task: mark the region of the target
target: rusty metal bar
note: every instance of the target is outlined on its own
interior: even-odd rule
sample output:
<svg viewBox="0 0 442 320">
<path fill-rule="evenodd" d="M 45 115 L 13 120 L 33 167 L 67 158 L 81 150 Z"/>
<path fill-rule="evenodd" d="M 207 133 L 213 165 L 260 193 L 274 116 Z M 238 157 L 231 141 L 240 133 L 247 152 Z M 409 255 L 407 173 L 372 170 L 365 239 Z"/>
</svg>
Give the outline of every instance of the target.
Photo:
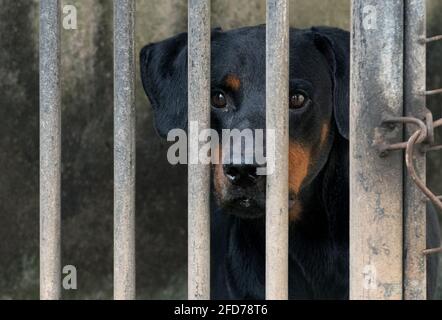
<svg viewBox="0 0 442 320">
<path fill-rule="evenodd" d="M 428 37 L 428 38 L 425 36 L 420 38 L 421 42 L 426 43 L 428 43 L 442 40 L 442 35 L 435 35 L 437 36 Z"/>
<path fill-rule="evenodd" d="M 114 0 L 114 7 L 114 299 L 119 300 L 135 299 L 135 91 L 134 44 L 135 0 Z"/>
<path fill-rule="evenodd" d="M 61 238 L 60 225 L 61 157 L 61 96 L 60 73 L 60 4 L 58 0 L 40 0 L 40 7 L 40 129 L 40 300 L 55 300 L 60 298 L 61 292 L 60 280 L 61 276 L 60 247 Z"/>
<path fill-rule="evenodd" d="M 430 255 L 440 253 L 442 252 L 442 247 L 437 247 L 439 248 L 427 249 L 422 252 L 426 255 Z"/>
<path fill-rule="evenodd" d="M 424 92 L 424 95 L 429 96 L 433 95 L 442 94 L 442 88 L 438 89 L 426 91 L 422 91 Z"/>
<path fill-rule="evenodd" d="M 433 140 L 431 145 L 425 150 L 428 152 L 433 151 L 437 151 L 442 150 L 442 144 L 435 143 L 435 141 Z M 432 126 L 433 130 L 433 139 L 434 137 L 434 130 L 438 128 L 442 127 L 442 118 L 435 121 L 434 121 Z"/>
<path fill-rule="evenodd" d="M 386 119 L 381 123 L 384 125 L 391 125 L 393 126 L 399 123 L 404 125 L 408 124 L 412 124 L 419 127 L 422 133 L 419 138 L 418 143 L 424 142 L 428 137 L 428 131 L 427 126 L 425 122 L 419 119 L 412 116 L 406 117 L 390 117 Z M 390 144 L 386 143 L 388 142 L 378 144 L 377 146 L 381 156 L 385 156 L 389 154 L 388 152 L 391 151 L 406 149 L 407 145 L 407 141 L 401 142 Z"/>
<path fill-rule="evenodd" d="M 434 146 L 430 148 L 427 149 L 427 151 L 437 151 L 442 150 L 442 145 L 438 145 Z"/>
<path fill-rule="evenodd" d="M 403 115 L 403 63 L 404 9 L 402 0 L 393 0 L 381 2 L 373 0 L 352 0 L 351 68 L 350 95 L 350 188 L 351 192 L 350 199 L 350 299 L 401 299 L 403 295 L 402 275 L 403 269 L 403 159 L 400 153 L 391 153 L 388 158 L 381 158 L 377 149 L 373 147 L 373 142 L 377 142 L 385 136 L 396 141 L 403 141 L 402 125 L 380 127 L 382 120 L 388 117 L 398 117 Z M 367 12 L 376 13 L 377 19 L 366 19 Z"/>
<path fill-rule="evenodd" d="M 420 131 L 416 131 L 410 138 L 407 144 L 406 153 L 406 164 L 409 175 L 412 179 L 412 180 L 416 185 L 428 198 L 439 210 L 442 210 L 442 197 L 435 195 L 425 184 L 425 179 L 421 179 L 418 175 L 415 169 L 414 164 L 414 156 L 415 158 L 414 148 L 416 144 L 421 133 Z M 425 256 L 442 252 L 442 247 L 426 249 L 425 248 L 422 252 L 424 256 Z"/>
<path fill-rule="evenodd" d="M 266 124 L 267 130 L 275 130 L 275 141 L 274 152 L 271 156 L 275 164 L 275 169 L 273 173 L 269 172 L 267 176 L 266 207 L 266 299 L 277 300 L 288 299 L 288 162 L 289 126 L 288 117 L 289 51 L 289 0 L 267 0 L 266 62 Z M 272 150 L 271 139 L 266 139 L 268 153 Z"/>
<path fill-rule="evenodd" d="M 409 176 L 415 184 L 433 203 L 438 209 L 442 211 L 442 203 L 434 193 L 427 187 L 425 183 L 425 179 L 420 178 L 417 173 L 415 167 L 413 159 L 417 156 L 414 152 L 414 148 L 418 141 L 417 141 L 422 132 L 416 131 L 410 138 L 407 144 L 406 153 L 406 164 Z"/>
<path fill-rule="evenodd" d="M 416 185 L 413 179 L 405 168 L 404 175 L 404 282 L 403 298 L 407 300 L 425 300 L 427 291 L 426 274 L 426 256 L 422 253 L 426 248 L 426 203 L 422 201 L 422 192 Z M 426 105 L 426 97 L 418 94 L 426 89 L 426 45 L 418 40 L 426 36 L 426 9 L 425 0 L 404 0 L 404 14 L 405 18 L 404 29 L 404 113 L 409 116 L 413 116 L 419 119 L 424 119 L 428 112 Z M 416 169 L 425 185 L 426 167 L 426 153 L 414 153 L 414 166 L 412 170 Z M 405 126 L 405 133 L 407 137 L 412 135 L 417 130 L 411 126 Z M 406 162 L 409 171 L 412 160 L 408 152 Z M 419 140 L 419 133 L 415 139 Z"/>
<path fill-rule="evenodd" d="M 189 131 L 188 200 L 188 300 L 210 299 L 210 204 L 209 200 L 210 188 L 210 165 L 200 163 L 198 157 L 200 148 L 204 142 L 199 142 L 198 137 L 201 130 L 210 129 L 210 39 L 211 35 L 210 28 L 210 0 L 188 0 L 188 111 Z"/>
<path fill-rule="evenodd" d="M 442 126 L 442 119 L 433 122 L 432 113 L 427 110 L 426 118 L 426 122 L 412 116 L 402 117 L 389 117 L 383 121 L 383 125 L 394 125 L 398 123 L 403 124 L 412 124 L 420 128 L 420 135 L 416 143 L 418 144 L 426 142 L 425 148 L 422 150 L 426 152 L 435 151 L 441 149 L 442 145 L 435 144 L 434 138 L 434 130 Z M 378 143 L 377 147 L 380 152 L 381 156 L 387 156 L 389 153 L 389 151 L 402 150 L 406 150 L 408 143 L 408 141 L 389 144 L 386 140 L 384 143 Z M 411 130 L 410 135 L 416 131 Z"/>
</svg>

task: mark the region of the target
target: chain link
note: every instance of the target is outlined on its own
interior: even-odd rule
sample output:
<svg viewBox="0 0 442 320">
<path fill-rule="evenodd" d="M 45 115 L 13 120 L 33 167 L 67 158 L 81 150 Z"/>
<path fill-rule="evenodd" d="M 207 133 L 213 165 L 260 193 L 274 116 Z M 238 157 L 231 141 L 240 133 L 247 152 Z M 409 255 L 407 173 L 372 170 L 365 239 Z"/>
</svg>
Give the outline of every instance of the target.
<svg viewBox="0 0 442 320">
<path fill-rule="evenodd" d="M 384 157 L 391 151 L 400 150 L 405 150 L 405 155 L 407 171 L 415 184 L 436 207 L 442 212 L 442 196 L 435 195 L 425 184 L 416 171 L 413 160 L 416 146 L 421 146 L 420 151 L 424 153 L 432 151 L 442 150 L 442 144 L 435 144 L 435 139 L 434 130 L 437 128 L 442 127 L 442 119 L 433 122 L 433 117 L 431 112 L 428 112 L 424 121 L 414 117 L 395 117 L 389 118 L 383 121 L 383 125 L 393 125 L 397 123 L 406 124 L 404 125 L 410 124 L 416 126 L 417 128 L 407 141 L 393 144 L 381 144 L 379 147 L 380 155 Z M 426 249 L 423 253 L 427 255 L 442 252 L 442 246 L 438 248 Z"/>
<path fill-rule="evenodd" d="M 394 117 L 384 120 L 382 124 L 388 126 L 393 126 L 398 123 L 406 125 L 409 124 L 417 126 L 416 130 L 407 141 L 391 144 L 382 143 L 378 145 L 381 157 L 387 156 L 390 151 L 401 150 L 405 150 L 405 155 L 407 171 L 415 184 L 434 205 L 442 212 L 442 195 L 438 196 L 433 193 L 425 184 L 416 171 L 413 160 L 416 145 L 421 146 L 420 152 L 424 153 L 442 150 L 442 143 L 435 145 L 435 139 L 434 130 L 442 126 L 442 118 L 434 122 L 432 112 L 428 112 L 424 120 L 419 119 L 411 116 L 403 117 Z M 442 35 L 430 37 L 425 37 L 420 40 L 422 44 L 427 44 L 433 42 L 442 40 Z M 442 94 L 442 88 L 419 93 L 422 95 L 430 96 Z M 428 255 L 442 252 L 442 245 L 441 247 L 423 250 L 423 254 Z"/>
</svg>

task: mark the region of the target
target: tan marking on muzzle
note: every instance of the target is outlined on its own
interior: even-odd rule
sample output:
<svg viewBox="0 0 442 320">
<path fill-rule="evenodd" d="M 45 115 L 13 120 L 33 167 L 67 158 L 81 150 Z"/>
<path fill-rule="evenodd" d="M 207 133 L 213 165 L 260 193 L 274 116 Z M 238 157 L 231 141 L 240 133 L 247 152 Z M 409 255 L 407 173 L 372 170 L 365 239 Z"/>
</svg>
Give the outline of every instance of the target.
<svg viewBox="0 0 442 320">
<path fill-rule="evenodd" d="M 291 222 L 295 222 L 300 219 L 301 211 L 302 213 L 302 208 L 301 204 L 297 199 L 296 201 L 292 207 L 292 208 L 289 209 L 289 221 Z"/>
<path fill-rule="evenodd" d="M 293 194 L 296 200 L 293 206 L 289 210 L 289 221 L 294 222 L 300 219 L 300 217 L 302 210 L 302 206 L 300 202 L 297 198 L 299 193 L 301 189 L 302 184 L 307 176 L 311 161 L 311 154 L 310 150 L 304 147 L 299 144 L 294 142 L 290 142 L 289 147 L 289 192 Z"/>
<path fill-rule="evenodd" d="M 299 193 L 303 182 L 307 176 L 311 160 L 311 156 L 310 152 L 311 151 L 297 143 L 290 142 L 289 149 L 289 190 L 295 194 L 295 195 Z"/>
<path fill-rule="evenodd" d="M 327 123 L 325 123 L 322 125 L 320 137 L 320 141 L 321 147 L 325 143 L 329 134 L 329 124 Z"/>
</svg>

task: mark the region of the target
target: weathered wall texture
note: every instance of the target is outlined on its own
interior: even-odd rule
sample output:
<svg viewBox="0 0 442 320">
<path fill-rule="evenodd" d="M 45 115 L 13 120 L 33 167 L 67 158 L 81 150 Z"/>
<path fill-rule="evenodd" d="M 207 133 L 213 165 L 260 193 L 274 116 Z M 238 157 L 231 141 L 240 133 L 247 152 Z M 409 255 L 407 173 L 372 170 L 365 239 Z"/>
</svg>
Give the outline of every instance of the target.
<svg viewBox="0 0 442 320">
<path fill-rule="evenodd" d="M 63 134 L 62 211 L 63 265 L 72 264 L 77 267 L 79 290 L 72 292 L 64 292 L 64 298 L 112 298 L 113 176 L 113 137 L 112 0 L 63 0 L 65 4 L 75 5 L 78 10 L 78 30 L 62 30 L 63 104 L 62 126 Z M 38 0 L 0 0 L 0 206 L 0 298 L 38 298 L 38 57 Z M 152 126 L 152 116 L 138 76 L 137 77 L 137 254 L 137 289 L 139 298 L 186 298 L 186 206 L 187 192 L 185 167 L 171 167 L 166 160 L 167 144 L 158 138 Z M 138 51 L 144 45 L 186 30 L 187 24 L 187 5 L 185 0 L 137 0 L 137 13 L 136 40 Z M 325 1 L 321 0 L 292 1 L 292 25 L 299 27 L 314 25 L 332 25 L 348 29 L 350 8 L 350 0 Z M 265 23 L 265 0 L 212 0 L 212 23 L 225 29 Z M 442 51 L 442 43 L 430 45 L 429 54 L 430 74 L 429 87 L 442 87 L 442 62 L 439 58 Z M 436 24 L 442 19 L 442 2 L 431 0 L 429 34 L 442 32 L 442 27 Z M 442 166 L 441 157 L 432 157 L 433 172 Z M 430 104 L 440 111 L 441 98 L 431 98 Z M 432 173 L 433 184 L 442 194 L 442 185 Z"/>
</svg>

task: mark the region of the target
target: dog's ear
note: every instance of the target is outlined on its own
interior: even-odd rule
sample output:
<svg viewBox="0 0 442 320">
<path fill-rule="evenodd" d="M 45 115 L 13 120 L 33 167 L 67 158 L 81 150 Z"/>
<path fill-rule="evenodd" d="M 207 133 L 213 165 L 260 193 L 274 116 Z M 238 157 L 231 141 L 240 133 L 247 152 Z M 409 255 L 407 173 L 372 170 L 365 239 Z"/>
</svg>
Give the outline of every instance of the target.
<svg viewBox="0 0 442 320">
<path fill-rule="evenodd" d="M 337 28 L 321 27 L 311 28 L 314 35 L 315 46 L 325 55 L 331 67 L 333 82 L 333 100 L 334 104 L 333 108 L 334 118 L 340 134 L 348 140 L 349 134 L 349 98 L 350 58 L 350 37 L 349 32 Z"/>
<path fill-rule="evenodd" d="M 166 137 L 169 131 L 176 128 L 185 129 L 187 125 L 187 33 L 183 33 L 163 41 L 145 46 L 140 53 L 140 60 L 141 76 L 144 89 L 153 107 L 156 129 L 160 136 Z"/>
<path fill-rule="evenodd" d="M 169 131 L 173 129 L 187 129 L 188 115 L 188 92 L 188 66 L 187 33 L 182 33 L 160 42 L 151 44 L 144 47 L 140 53 L 140 60 L 141 76 L 144 89 L 150 101 L 154 111 L 156 129 L 160 136 L 166 137 Z M 224 31 L 218 26 L 217 28 L 212 29 L 212 39 Z"/>
</svg>

